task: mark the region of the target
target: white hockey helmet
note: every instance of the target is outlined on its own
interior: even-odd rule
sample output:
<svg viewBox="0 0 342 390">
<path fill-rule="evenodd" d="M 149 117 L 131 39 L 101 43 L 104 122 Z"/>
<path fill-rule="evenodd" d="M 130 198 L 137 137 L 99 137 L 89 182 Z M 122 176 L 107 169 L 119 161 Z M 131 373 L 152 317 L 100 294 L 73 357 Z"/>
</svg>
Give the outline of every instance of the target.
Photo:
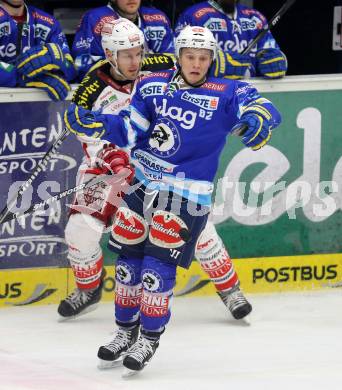
<svg viewBox="0 0 342 390">
<path fill-rule="evenodd" d="M 119 18 L 110 22 L 105 23 L 101 31 L 101 41 L 102 47 L 105 53 L 110 52 L 115 62 L 117 58 L 117 51 L 122 50 L 129 49 L 141 46 L 144 47 L 144 36 L 142 31 L 132 22 L 127 19 L 123 18 Z"/>
<path fill-rule="evenodd" d="M 179 59 L 181 49 L 184 48 L 207 49 L 213 51 L 213 60 L 215 60 L 217 55 L 217 42 L 211 31 L 207 27 L 193 26 L 188 25 L 182 30 L 178 36 L 175 41 L 175 45 L 176 55 Z"/>
</svg>

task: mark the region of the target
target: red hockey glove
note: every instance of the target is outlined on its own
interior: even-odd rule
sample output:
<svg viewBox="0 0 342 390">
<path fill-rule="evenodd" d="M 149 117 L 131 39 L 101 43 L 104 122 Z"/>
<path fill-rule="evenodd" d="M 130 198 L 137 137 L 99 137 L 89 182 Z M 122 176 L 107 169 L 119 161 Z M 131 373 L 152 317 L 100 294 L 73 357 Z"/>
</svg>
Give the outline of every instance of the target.
<svg viewBox="0 0 342 390">
<path fill-rule="evenodd" d="M 106 146 L 99 152 L 97 162 L 99 167 L 102 168 L 104 173 L 109 174 L 115 174 L 119 173 L 123 168 L 127 169 L 127 176 L 125 176 L 125 180 L 130 184 L 133 178 L 135 173 L 134 168 L 130 165 L 129 161 L 129 157 L 127 153 L 122 150 L 117 149 L 115 145 L 111 144 Z"/>
</svg>

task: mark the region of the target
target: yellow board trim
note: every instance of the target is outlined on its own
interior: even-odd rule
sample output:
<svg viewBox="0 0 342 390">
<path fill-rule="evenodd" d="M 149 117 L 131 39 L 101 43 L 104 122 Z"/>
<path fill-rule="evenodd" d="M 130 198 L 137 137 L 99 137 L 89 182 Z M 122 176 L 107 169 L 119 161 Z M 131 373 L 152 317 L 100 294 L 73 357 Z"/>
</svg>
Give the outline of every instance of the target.
<svg viewBox="0 0 342 390">
<path fill-rule="evenodd" d="M 342 253 L 330 254 L 239 259 L 235 259 L 234 264 L 240 278 L 241 286 L 246 293 L 275 293 L 291 291 L 306 291 L 342 287 Z M 57 304 L 61 300 L 75 288 L 73 273 L 69 268 L 35 268 L 37 269 L 3 270 L 0 274 L 0 307 L 53 304 Z M 215 295 L 215 288 L 195 260 L 189 270 L 178 268 L 175 296 L 204 296 Z M 105 289 L 103 295 L 103 301 L 113 301 L 114 291 L 114 266 L 106 266 L 107 274 L 104 285 Z M 196 290 L 196 286 L 202 286 Z"/>
</svg>

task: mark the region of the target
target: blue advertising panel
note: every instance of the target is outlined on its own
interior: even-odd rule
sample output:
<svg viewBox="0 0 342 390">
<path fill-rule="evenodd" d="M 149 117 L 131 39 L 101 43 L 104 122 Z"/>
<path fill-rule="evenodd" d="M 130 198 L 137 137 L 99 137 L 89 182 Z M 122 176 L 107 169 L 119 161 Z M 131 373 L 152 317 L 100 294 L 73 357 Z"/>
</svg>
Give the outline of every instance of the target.
<svg viewBox="0 0 342 390">
<path fill-rule="evenodd" d="M 63 130 L 63 114 L 68 102 L 59 102 L 40 101 L 32 102 L 0 103 L 1 120 L 0 125 L 0 210 L 4 207 L 8 199 L 16 194 L 20 185 L 28 179 L 49 148 Z M 67 204 L 72 203 L 72 195 L 58 203 L 54 204 L 52 212 L 38 211 L 23 218 L 6 222 L 0 225 L 0 269 L 39 267 L 66 266 L 68 263 L 66 258 L 67 250 L 64 240 L 64 228 L 68 217 Z M 31 188 L 24 193 L 22 206 L 36 203 L 66 189 L 74 186 L 77 169 L 82 154 L 81 145 L 74 136 L 69 136 L 60 147 L 59 152 L 49 162 L 44 171 L 40 173 L 33 183 Z"/>
</svg>

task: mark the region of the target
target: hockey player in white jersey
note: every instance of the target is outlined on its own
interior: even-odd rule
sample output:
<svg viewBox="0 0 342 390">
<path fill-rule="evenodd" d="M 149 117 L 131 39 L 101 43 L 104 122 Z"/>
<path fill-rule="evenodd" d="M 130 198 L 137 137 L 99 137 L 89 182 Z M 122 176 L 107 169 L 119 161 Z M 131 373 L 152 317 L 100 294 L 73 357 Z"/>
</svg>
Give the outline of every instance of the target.
<svg viewBox="0 0 342 390">
<path fill-rule="evenodd" d="M 157 55 L 149 57 L 144 71 L 140 71 L 142 59 L 142 54 L 139 50 L 142 37 L 140 31 L 127 21 L 114 24 L 116 28 L 113 34 L 107 32 L 106 28 L 111 28 L 111 24 L 104 27 L 103 34 L 103 42 L 104 50 L 107 54 L 108 61 L 101 62 L 87 75 L 74 95 L 73 100 L 76 104 L 87 109 L 94 109 L 103 108 L 105 113 L 116 113 L 128 106 L 138 74 L 143 75 L 161 67 L 154 59 L 158 60 Z M 99 203 L 97 209 L 84 205 L 85 200 L 80 198 L 81 205 L 74 205 L 66 230 L 66 240 L 69 245 L 69 258 L 75 277 L 77 288 L 65 299 L 59 304 L 58 313 L 65 318 L 72 318 L 95 309 L 97 304 L 101 298 L 103 273 L 103 256 L 100 244 L 100 240 L 105 229 L 110 225 L 115 209 L 109 202 Z M 238 276 L 227 251 L 213 224 L 209 220 L 198 241 L 195 256 L 203 269 L 214 284 L 218 294 L 235 319 L 241 319 L 250 313 L 252 307 L 246 299 L 240 289 Z M 95 157 L 101 150 L 103 143 L 83 138 L 83 148 L 86 153 L 86 164 L 80 168 L 80 172 L 86 172 L 84 179 L 89 180 L 96 174 L 104 173 L 101 169 L 93 170 L 90 157 Z M 127 39 L 130 33 L 139 37 L 135 49 Z M 99 197 L 100 185 L 93 193 L 87 190 L 87 200 Z M 112 157 L 114 162 L 122 162 L 118 157 L 118 150 L 112 156 L 107 148 L 106 158 Z M 127 55 L 135 54 L 135 61 L 133 65 L 126 64 Z M 103 199 L 108 198 L 110 194 L 107 189 L 102 194 Z M 167 69 L 171 64 L 165 64 L 165 58 L 163 66 Z M 127 157 L 121 156 L 127 164 Z"/>
<path fill-rule="evenodd" d="M 116 196 L 117 187 L 108 185 L 102 183 L 79 195 L 71 209 L 71 214 L 65 232 L 66 241 L 69 247 L 68 258 L 75 277 L 77 287 L 66 299 L 62 300 L 58 308 L 58 313 L 64 318 L 72 318 L 80 314 L 84 314 L 94 309 L 101 298 L 103 278 L 104 278 L 103 257 L 100 241 L 105 229 L 110 226 L 117 207 L 113 200 L 120 201 Z M 78 105 L 88 109 L 96 110 L 101 109 L 104 113 L 115 114 L 129 105 L 140 70 L 144 52 L 144 37 L 142 32 L 132 23 L 125 19 L 120 19 L 116 24 L 116 38 L 103 41 L 104 49 L 108 56 L 110 62 L 102 61 L 86 75 L 73 97 L 73 101 Z M 127 178 L 128 183 L 134 174 L 134 169 L 130 166 L 128 154 L 122 150 L 118 150 L 114 145 L 87 137 L 79 137 L 85 154 L 84 160 L 78 171 L 78 183 L 88 181 L 99 175 L 112 172 L 117 173 L 123 168 L 131 171 Z M 104 35 L 106 31 L 106 25 L 103 30 Z"/>
<path fill-rule="evenodd" d="M 258 150 L 270 140 L 272 131 L 281 121 L 280 114 L 270 101 L 264 98 L 250 85 L 239 81 L 218 79 L 206 76 L 216 54 L 216 40 L 208 29 L 196 26 L 189 26 L 181 32 L 176 41 L 176 51 L 180 67 L 174 70 L 157 72 L 143 78 L 137 85 L 129 110 L 121 111 L 119 115 L 108 115 L 100 112 L 92 112 L 71 103 L 64 116 L 67 128 L 76 134 L 83 134 L 116 143 L 120 147 L 132 146 L 131 157 L 136 169 L 134 180 L 115 216 L 109 247 L 120 254 L 116 266 L 116 285 L 115 318 L 119 329 L 109 347 L 116 360 L 123 356 L 123 366 L 135 372 L 142 370 L 151 359 L 159 345 L 160 338 L 169 320 L 177 267 L 189 268 L 193 258 L 197 241 L 205 226 L 211 205 L 212 183 L 218 167 L 219 156 L 223 149 L 228 134 L 237 131 L 242 132 L 242 143 L 253 150 Z M 154 94 L 149 93 L 150 88 L 154 88 Z"/>
</svg>

